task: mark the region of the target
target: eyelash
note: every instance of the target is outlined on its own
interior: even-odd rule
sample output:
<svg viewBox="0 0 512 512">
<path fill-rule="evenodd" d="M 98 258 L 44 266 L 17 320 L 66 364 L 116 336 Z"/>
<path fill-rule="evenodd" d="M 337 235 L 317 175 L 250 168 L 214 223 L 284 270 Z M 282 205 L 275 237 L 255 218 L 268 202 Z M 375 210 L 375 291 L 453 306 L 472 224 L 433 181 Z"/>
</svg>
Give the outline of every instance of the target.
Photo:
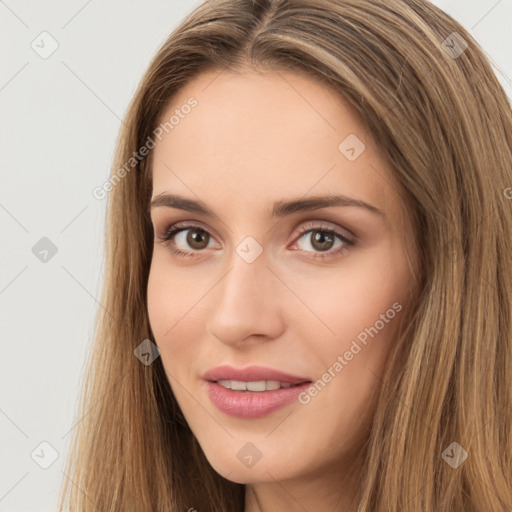
<svg viewBox="0 0 512 512">
<path fill-rule="evenodd" d="M 356 244 L 354 241 L 349 239 L 337 231 L 331 228 L 325 228 L 322 226 L 314 226 L 312 222 L 299 228 L 299 234 L 296 238 L 296 241 L 306 234 L 312 232 L 316 231 L 329 234 L 340 239 L 344 245 L 338 248 L 333 252 L 326 251 L 326 253 L 318 252 L 313 255 L 313 259 L 319 259 L 324 260 L 333 258 L 351 249 L 348 249 Z M 196 229 L 204 232 L 211 236 L 208 231 L 197 225 L 191 224 L 177 223 L 168 227 L 162 235 L 157 237 L 160 243 L 164 244 L 173 240 L 174 236 L 183 231 Z M 203 251 L 194 251 L 186 252 L 176 248 L 170 244 L 170 251 L 175 255 L 179 257 L 190 258 L 194 258 L 198 257 L 195 253 Z M 309 253 L 310 251 L 303 251 Z"/>
</svg>

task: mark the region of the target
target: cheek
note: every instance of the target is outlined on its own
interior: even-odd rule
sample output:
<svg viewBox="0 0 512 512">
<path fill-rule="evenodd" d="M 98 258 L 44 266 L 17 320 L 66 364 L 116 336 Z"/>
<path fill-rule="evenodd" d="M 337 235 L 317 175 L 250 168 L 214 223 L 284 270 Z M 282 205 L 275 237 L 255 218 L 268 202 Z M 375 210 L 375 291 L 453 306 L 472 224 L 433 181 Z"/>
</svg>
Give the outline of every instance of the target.
<svg viewBox="0 0 512 512">
<path fill-rule="evenodd" d="M 318 395 L 324 397 L 317 400 L 314 389 L 311 396 L 305 396 L 303 401 L 316 401 L 312 408 L 321 415 L 321 405 L 327 407 L 329 403 L 342 403 L 353 414 L 352 418 L 357 422 L 360 413 L 379 386 L 389 356 L 396 342 L 401 326 L 401 320 L 404 315 L 408 279 L 405 268 L 398 259 L 393 263 L 382 253 L 370 261 L 359 260 L 351 269 L 343 268 L 334 277 L 333 272 L 314 278 L 315 288 L 304 286 L 297 295 L 307 297 L 307 307 L 316 314 L 303 314 L 297 326 L 297 337 L 308 345 L 301 354 L 301 358 L 314 362 L 317 373 L 316 378 L 320 380 Z M 349 415 L 336 421 L 351 422 Z"/>
<path fill-rule="evenodd" d="M 168 289 L 168 285 L 165 278 L 165 274 L 161 271 L 158 266 L 152 263 L 149 273 L 147 291 L 147 303 L 150 326 L 157 343 L 163 338 L 166 331 L 171 327 L 169 315 L 170 309 L 170 295 Z"/>
<path fill-rule="evenodd" d="M 316 338 L 320 335 L 335 352 L 347 345 L 354 339 L 359 338 L 362 343 L 370 336 L 369 331 L 375 335 L 375 330 L 387 334 L 396 329 L 405 298 L 406 288 L 406 277 L 401 269 L 394 269 L 379 262 L 370 264 L 361 263 L 360 268 L 341 269 L 337 274 L 331 271 L 322 275 L 317 275 L 309 280 L 296 281 L 297 296 L 304 297 L 303 301 L 311 313 L 307 313 L 303 306 L 299 305 L 306 313 L 300 317 L 300 323 L 307 329 L 316 329 Z"/>
<path fill-rule="evenodd" d="M 151 266 L 148 279 L 147 296 L 148 317 L 154 340 L 160 351 L 162 362 L 170 379 L 175 376 L 181 381 L 192 366 L 191 364 L 196 352 L 189 349 L 196 340 L 200 339 L 202 327 L 204 323 L 202 304 L 198 301 L 204 293 L 198 288 L 190 285 L 194 280 L 188 275 L 181 277 L 177 271 L 157 262 Z"/>
<path fill-rule="evenodd" d="M 194 288 L 191 284 L 190 276 L 181 276 L 180 272 L 170 266 L 165 260 L 165 256 L 156 252 L 153 257 L 148 278 L 147 295 L 148 312 L 150 324 L 155 338 L 160 341 L 170 338 L 179 325 L 180 319 L 186 320 L 188 312 L 196 301 Z"/>
<path fill-rule="evenodd" d="M 320 414 L 333 403 L 341 403 L 343 413 L 334 413 L 324 420 L 329 423 L 328 428 L 334 431 L 343 424 L 346 432 L 355 432 L 370 421 L 374 403 L 374 394 L 379 388 L 387 360 L 396 342 L 401 326 L 409 280 L 407 268 L 400 258 L 393 259 L 382 254 L 374 254 L 372 261 L 360 259 L 350 270 L 345 269 L 333 280 L 326 279 L 320 282 L 322 293 L 310 293 L 308 304 L 312 310 L 316 311 L 331 331 L 330 335 L 326 328 L 322 328 L 326 333 L 315 347 L 322 354 L 318 365 L 320 369 L 316 387 L 302 399 L 310 404 L 312 415 Z M 313 327 L 308 330 L 312 338 Z M 314 326 L 312 320 L 308 325 Z M 318 329 L 319 322 L 315 318 Z"/>
<path fill-rule="evenodd" d="M 165 366 L 168 356 L 169 351 L 174 344 L 178 349 L 180 346 L 179 337 L 180 318 L 184 318 L 186 314 L 185 307 L 187 300 L 187 289 L 179 284 L 176 279 L 171 277 L 172 271 L 168 273 L 162 265 L 152 264 L 149 274 L 147 292 L 147 304 L 149 321 L 154 340 L 161 352 L 162 360 Z"/>
</svg>

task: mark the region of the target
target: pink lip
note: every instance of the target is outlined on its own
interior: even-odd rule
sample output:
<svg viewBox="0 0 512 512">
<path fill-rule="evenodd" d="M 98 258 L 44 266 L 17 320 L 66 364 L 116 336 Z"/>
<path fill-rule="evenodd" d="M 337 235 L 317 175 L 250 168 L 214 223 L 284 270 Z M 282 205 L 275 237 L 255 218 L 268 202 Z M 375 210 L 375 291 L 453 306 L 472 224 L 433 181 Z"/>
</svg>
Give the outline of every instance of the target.
<svg viewBox="0 0 512 512">
<path fill-rule="evenodd" d="M 220 366 L 209 371 L 203 376 L 209 397 L 215 406 L 221 411 L 232 416 L 243 418 L 258 418 L 269 414 L 295 401 L 300 393 L 309 387 L 311 383 L 309 379 L 288 374 L 265 367 L 253 366 L 242 369 L 238 369 L 227 366 Z M 214 381 L 219 380 L 231 380 L 250 381 L 271 380 L 291 383 L 292 387 L 261 392 L 245 391 L 238 391 L 225 388 Z"/>
<path fill-rule="evenodd" d="M 287 382 L 293 384 L 297 384 L 305 382 L 311 382 L 310 378 L 296 376 L 266 367 L 260 366 L 250 366 L 242 369 L 238 369 L 227 365 L 223 365 L 212 369 L 204 374 L 203 378 L 208 381 L 227 380 L 252 381 L 271 380 L 282 382 Z"/>
</svg>

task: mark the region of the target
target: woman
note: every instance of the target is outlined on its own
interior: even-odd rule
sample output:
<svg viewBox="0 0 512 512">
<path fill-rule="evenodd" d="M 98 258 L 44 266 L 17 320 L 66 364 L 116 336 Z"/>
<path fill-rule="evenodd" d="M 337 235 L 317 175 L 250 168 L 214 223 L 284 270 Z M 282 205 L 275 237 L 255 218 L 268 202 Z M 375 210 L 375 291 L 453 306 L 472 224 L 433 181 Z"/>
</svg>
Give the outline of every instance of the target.
<svg viewBox="0 0 512 512">
<path fill-rule="evenodd" d="M 62 495 L 74 510 L 350 511 L 508 511 L 512 506 L 512 309 L 512 216 L 509 190 L 512 185 L 512 118 L 510 104 L 481 49 L 463 27 L 430 3 L 420 0 L 209 0 L 197 8 L 170 36 L 151 63 L 127 112 L 108 188 L 106 278 L 94 348 Z"/>
</svg>

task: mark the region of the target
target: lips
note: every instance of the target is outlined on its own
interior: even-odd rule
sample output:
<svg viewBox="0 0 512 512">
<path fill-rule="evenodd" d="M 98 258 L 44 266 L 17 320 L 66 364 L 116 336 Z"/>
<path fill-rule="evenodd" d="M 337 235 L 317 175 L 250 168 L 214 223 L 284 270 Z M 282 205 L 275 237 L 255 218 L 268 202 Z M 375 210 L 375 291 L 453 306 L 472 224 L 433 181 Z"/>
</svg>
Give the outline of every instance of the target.
<svg viewBox="0 0 512 512">
<path fill-rule="evenodd" d="M 311 384 L 311 380 L 307 378 L 293 375 L 269 368 L 257 366 L 253 366 L 242 369 L 238 369 L 227 366 L 220 366 L 207 372 L 203 377 L 205 382 L 206 390 L 211 401 L 220 411 L 231 416 L 249 419 L 265 416 L 296 401 L 299 395 Z"/>
<path fill-rule="evenodd" d="M 311 378 L 296 376 L 266 367 L 258 366 L 250 366 L 243 369 L 239 369 L 225 365 L 212 369 L 204 374 L 203 378 L 208 381 L 213 382 L 220 380 L 253 382 L 256 381 L 275 381 L 293 384 L 300 384 L 306 382 L 311 382 Z"/>
</svg>

